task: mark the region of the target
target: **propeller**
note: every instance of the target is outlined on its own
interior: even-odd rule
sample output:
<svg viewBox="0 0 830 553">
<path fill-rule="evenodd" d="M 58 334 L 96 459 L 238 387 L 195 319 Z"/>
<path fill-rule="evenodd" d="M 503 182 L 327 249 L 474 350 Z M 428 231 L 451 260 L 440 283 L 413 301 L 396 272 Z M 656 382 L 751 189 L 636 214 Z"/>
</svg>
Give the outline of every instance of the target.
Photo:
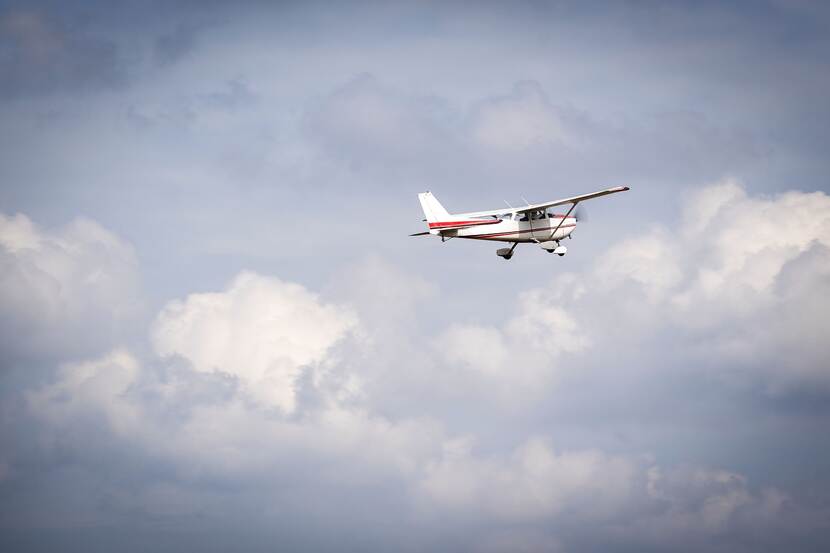
<svg viewBox="0 0 830 553">
<path fill-rule="evenodd" d="M 577 222 L 587 222 L 589 219 L 587 211 L 582 204 L 577 204 L 577 205 L 574 211 L 574 216 Z"/>
</svg>

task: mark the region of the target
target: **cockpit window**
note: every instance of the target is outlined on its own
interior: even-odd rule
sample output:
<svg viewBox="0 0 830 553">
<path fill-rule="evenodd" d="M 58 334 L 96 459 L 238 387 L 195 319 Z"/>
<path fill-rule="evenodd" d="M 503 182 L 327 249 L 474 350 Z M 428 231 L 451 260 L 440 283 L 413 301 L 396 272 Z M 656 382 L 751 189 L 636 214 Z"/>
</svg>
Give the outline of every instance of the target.
<svg viewBox="0 0 830 553">
<path fill-rule="evenodd" d="M 548 215 L 546 211 L 536 211 L 528 213 L 526 212 L 521 215 L 520 221 L 537 220 L 546 219 Z"/>
</svg>

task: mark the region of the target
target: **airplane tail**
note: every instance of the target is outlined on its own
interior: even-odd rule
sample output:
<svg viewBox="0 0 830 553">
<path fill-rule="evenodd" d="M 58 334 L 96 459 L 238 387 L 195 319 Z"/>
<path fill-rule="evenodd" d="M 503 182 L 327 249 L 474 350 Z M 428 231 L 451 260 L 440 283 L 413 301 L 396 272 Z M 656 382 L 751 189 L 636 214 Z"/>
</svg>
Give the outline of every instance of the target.
<svg viewBox="0 0 830 553">
<path fill-rule="evenodd" d="M 425 217 L 428 223 L 432 223 L 451 220 L 451 216 L 431 192 L 426 192 L 418 194 L 418 195 Z"/>
</svg>

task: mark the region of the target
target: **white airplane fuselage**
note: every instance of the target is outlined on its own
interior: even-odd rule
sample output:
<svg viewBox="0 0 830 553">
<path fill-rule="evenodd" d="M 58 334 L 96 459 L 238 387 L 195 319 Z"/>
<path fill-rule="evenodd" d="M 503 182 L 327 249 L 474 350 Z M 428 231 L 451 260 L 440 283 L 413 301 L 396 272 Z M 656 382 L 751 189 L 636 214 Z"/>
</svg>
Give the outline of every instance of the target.
<svg viewBox="0 0 830 553">
<path fill-rule="evenodd" d="M 444 236 L 448 238 L 454 237 L 470 239 L 509 242 L 538 242 L 557 241 L 567 237 L 573 232 L 577 222 L 575 217 L 565 217 L 561 215 L 551 214 L 547 217 L 531 220 L 520 220 L 516 218 L 495 219 L 491 222 L 486 220 L 455 221 L 454 223 L 470 223 L 468 227 L 442 231 Z M 431 233 L 438 234 L 441 223 L 430 229 Z"/>
<path fill-rule="evenodd" d="M 581 202 L 596 198 L 630 190 L 626 185 L 552 201 L 515 207 L 509 206 L 508 210 L 501 209 L 469 212 L 452 214 L 446 210 L 430 191 L 418 194 L 428 231 L 415 233 L 410 236 L 436 235 L 441 237 L 443 241 L 453 238 L 494 241 L 512 243 L 511 247 L 497 249 L 496 254 L 506 260 L 511 259 L 518 243 L 536 243 L 543 250 L 561 256 L 566 255 L 567 247 L 561 244 L 561 240 L 571 235 L 579 218 L 576 211 L 577 205 Z M 557 206 L 571 206 L 565 214 L 552 214 L 547 211 Z"/>
</svg>

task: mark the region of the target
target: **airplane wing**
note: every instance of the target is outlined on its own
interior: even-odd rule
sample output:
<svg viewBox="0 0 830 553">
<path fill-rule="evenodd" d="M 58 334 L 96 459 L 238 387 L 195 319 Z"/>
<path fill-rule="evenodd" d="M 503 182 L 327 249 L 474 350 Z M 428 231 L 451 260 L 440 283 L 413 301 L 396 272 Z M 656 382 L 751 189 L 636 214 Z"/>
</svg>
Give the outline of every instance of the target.
<svg viewBox="0 0 830 553">
<path fill-rule="evenodd" d="M 553 201 L 519 207 L 476 212 L 464 213 L 454 215 L 457 217 L 474 218 L 478 217 L 493 216 L 516 213 L 522 213 L 541 210 L 560 205 L 573 204 L 586 200 L 628 190 L 630 188 L 626 186 L 621 186 L 591 193 Z"/>
</svg>

